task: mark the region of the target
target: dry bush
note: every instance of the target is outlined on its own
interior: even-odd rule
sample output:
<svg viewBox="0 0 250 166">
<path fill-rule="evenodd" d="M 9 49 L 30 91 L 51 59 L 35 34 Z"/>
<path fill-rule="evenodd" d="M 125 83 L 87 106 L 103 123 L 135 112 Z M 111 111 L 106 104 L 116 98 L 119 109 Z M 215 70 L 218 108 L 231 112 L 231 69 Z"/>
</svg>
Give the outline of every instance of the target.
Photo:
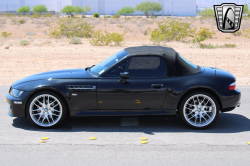
<svg viewBox="0 0 250 166">
<path fill-rule="evenodd" d="M 161 21 L 163 22 L 158 22 L 158 28 L 154 29 L 151 33 L 151 38 L 149 39 L 155 43 L 166 42 L 174 40 L 178 41 L 182 41 L 188 37 L 192 37 L 193 33 L 194 35 L 195 30 L 191 28 L 191 24 L 190 23 L 175 21 Z"/>
<path fill-rule="evenodd" d="M 82 43 L 80 38 L 78 37 L 73 37 L 70 41 L 69 43 L 72 44 L 81 44 Z"/>
<path fill-rule="evenodd" d="M 123 34 L 115 33 L 110 33 L 106 31 L 104 32 L 100 30 L 98 30 L 93 32 L 93 37 L 90 41 L 89 40 L 90 44 L 97 46 L 101 46 L 114 45 L 112 44 L 117 45 L 121 45 L 121 43 L 124 39 L 124 35 Z"/>
<path fill-rule="evenodd" d="M 92 36 L 92 34 L 94 26 L 92 26 L 88 23 L 84 22 L 83 19 L 79 18 L 60 18 L 56 23 L 55 25 L 53 24 L 50 25 L 49 32 L 49 36 L 55 38 L 60 38 L 61 36 L 65 36 L 69 38 L 74 37 L 83 37 L 88 38 Z"/>
<path fill-rule="evenodd" d="M 26 40 L 22 40 L 18 43 L 22 46 L 26 46 L 29 45 L 29 42 Z"/>
<path fill-rule="evenodd" d="M 12 34 L 13 33 L 9 33 L 5 31 L 3 32 L 2 33 L 2 37 L 6 38 Z"/>
</svg>

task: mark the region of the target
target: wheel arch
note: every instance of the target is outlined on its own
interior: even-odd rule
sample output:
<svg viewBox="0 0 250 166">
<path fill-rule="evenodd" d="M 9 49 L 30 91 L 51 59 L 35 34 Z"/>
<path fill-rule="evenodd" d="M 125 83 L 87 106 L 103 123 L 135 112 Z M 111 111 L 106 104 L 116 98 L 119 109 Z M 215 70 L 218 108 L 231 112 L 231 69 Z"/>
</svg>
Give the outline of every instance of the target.
<svg viewBox="0 0 250 166">
<path fill-rule="evenodd" d="M 191 89 L 185 92 L 180 99 L 177 106 L 177 110 L 179 111 L 179 106 L 182 101 L 188 94 L 198 91 L 204 91 L 208 93 L 209 93 L 215 97 L 219 104 L 219 109 L 220 111 L 223 107 L 222 108 L 222 103 L 220 98 L 218 94 L 218 93 L 211 89 L 207 88 L 193 88 L 195 89 Z"/>
<path fill-rule="evenodd" d="M 38 93 L 45 91 L 49 91 L 55 93 L 60 96 L 63 100 L 63 103 L 64 101 L 66 105 L 68 110 L 67 111 L 67 116 L 68 116 L 70 115 L 69 110 L 68 101 L 67 103 L 66 97 L 64 93 L 56 89 L 52 88 L 38 88 L 31 92 L 30 94 L 27 98 L 26 101 L 24 110 L 25 109 L 26 110 L 29 99 Z M 25 110 L 25 117 L 27 117 L 26 112 Z"/>
</svg>

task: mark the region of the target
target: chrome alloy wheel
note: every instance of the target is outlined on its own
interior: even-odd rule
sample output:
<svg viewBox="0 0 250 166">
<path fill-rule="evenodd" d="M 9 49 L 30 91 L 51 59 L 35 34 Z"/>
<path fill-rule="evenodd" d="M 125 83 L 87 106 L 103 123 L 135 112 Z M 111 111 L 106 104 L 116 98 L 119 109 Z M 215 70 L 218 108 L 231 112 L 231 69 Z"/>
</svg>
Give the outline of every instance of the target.
<svg viewBox="0 0 250 166">
<path fill-rule="evenodd" d="M 202 94 L 196 94 L 198 95 L 191 96 L 185 103 L 183 109 L 183 113 L 184 117 L 189 124 L 196 127 L 202 127 L 207 125 L 211 123 L 214 119 L 216 115 L 216 107 L 215 103 L 209 96 Z"/>
<path fill-rule="evenodd" d="M 62 106 L 59 100 L 55 97 L 51 95 L 47 94 L 42 94 L 33 99 L 30 105 L 29 109 L 29 113 L 32 120 L 38 125 L 44 127 L 49 127 L 55 125 L 60 119 L 62 115 Z"/>
</svg>

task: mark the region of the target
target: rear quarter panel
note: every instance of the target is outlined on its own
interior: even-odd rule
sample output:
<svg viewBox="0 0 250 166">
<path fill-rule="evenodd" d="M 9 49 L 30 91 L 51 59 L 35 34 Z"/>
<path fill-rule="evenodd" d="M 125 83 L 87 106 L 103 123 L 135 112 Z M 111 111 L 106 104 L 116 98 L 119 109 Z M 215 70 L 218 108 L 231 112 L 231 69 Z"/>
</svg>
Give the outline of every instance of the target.
<svg viewBox="0 0 250 166">
<path fill-rule="evenodd" d="M 230 94 L 228 92 L 228 87 L 231 83 L 235 82 L 235 78 L 229 73 L 228 74 L 224 74 L 216 75 L 216 69 L 212 68 L 201 68 L 201 72 L 192 75 L 173 77 L 168 78 L 168 83 L 167 96 L 165 102 L 163 106 L 163 109 L 177 109 L 179 102 L 184 95 L 193 90 L 198 89 L 207 89 L 212 91 L 216 94 L 220 101 L 218 102 L 222 103 Z M 223 103 L 222 105 L 224 108 Z"/>
</svg>

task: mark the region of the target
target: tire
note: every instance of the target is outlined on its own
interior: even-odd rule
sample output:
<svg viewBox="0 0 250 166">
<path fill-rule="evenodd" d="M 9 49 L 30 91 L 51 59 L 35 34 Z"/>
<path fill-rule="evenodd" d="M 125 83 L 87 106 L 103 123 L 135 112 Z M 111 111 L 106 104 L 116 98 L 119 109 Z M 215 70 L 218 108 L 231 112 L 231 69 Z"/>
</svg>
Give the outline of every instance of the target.
<svg viewBox="0 0 250 166">
<path fill-rule="evenodd" d="M 35 94 L 28 100 L 26 108 L 26 114 L 30 122 L 34 125 L 40 128 L 53 128 L 58 126 L 62 124 L 62 123 L 65 119 L 67 115 L 67 107 L 62 97 L 59 95 L 53 92 L 49 91 L 43 91 Z"/>
<path fill-rule="evenodd" d="M 195 91 L 186 95 L 181 102 L 178 109 L 181 117 L 184 122 L 190 127 L 194 129 L 204 129 L 209 127 L 213 125 L 217 120 L 219 116 L 219 110 L 220 108 L 217 100 L 214 96 L 209 93 L 205 91 Z"/>
</svg>

